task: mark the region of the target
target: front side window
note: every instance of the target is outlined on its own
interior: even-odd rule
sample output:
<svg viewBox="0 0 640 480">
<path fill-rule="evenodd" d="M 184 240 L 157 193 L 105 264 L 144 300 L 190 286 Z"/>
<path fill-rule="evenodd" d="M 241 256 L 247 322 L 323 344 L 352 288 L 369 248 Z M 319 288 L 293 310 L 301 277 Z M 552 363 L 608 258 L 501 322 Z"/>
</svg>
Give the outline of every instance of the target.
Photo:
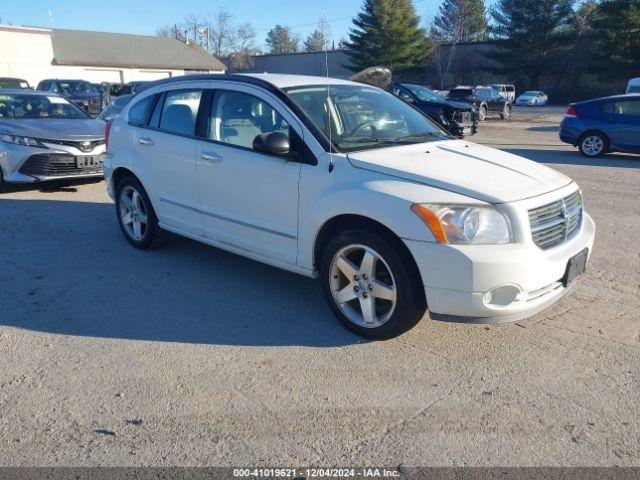
<svg viewBox="0 0 640 480">
<path fill-rule="evenodd" d="M 150 111 L 153 105 L 155 97 L 153 94 L 144 98 L 137 102 L 131 107 L 129 111 L 128 116 L 129 123 L 136 125 L 145 125 L 149 117 Z"/>
<path fill-rule="evenodd" d="M 290 128 L 288 123 L 276 110 L 263 100 L 253 95 L 235 91 L 217 90 L 213 97 L 208 129 L 208 139 L 234 146 L 251 149 L 255 138 L 259 135 L 265 133 L 281 132 L 290 137 Z"/>
<path fill-rule="evenodd" d="M 349 84 L 343 85 L 292 87 L 286 90 L 287 94 L 332 141 L 337 148 L 343 151 L 350 151 L 366 149 L 402 143 L 418 143 L 449 138 L 438 126 L 418 111 L 391 93 L 377 88 Z"/>
<path fill-rule="evenodd" d="M 0 94 L 0 119 L 87 119 L 87 115 L 77 107 L 62 97 L 52 95 L 20 94 Z"/>
<path fill-rule="evenodd" d="M 189 89 L 187 90 L 175 90 L 166 92 L 166 96 L 161 115 L 159 128 L 164 131 L 181 135 L 187 135 L 191 136 L 195 135 L 196 121 L 201 98 L 203 91 L 199 89 Z"/>
</svg>

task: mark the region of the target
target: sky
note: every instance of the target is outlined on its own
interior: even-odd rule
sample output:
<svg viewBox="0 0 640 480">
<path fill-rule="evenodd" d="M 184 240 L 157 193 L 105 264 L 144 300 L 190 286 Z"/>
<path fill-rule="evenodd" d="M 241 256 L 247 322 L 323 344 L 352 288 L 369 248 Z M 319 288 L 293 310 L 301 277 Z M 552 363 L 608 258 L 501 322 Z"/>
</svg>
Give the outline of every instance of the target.
<svg viewBox="0 0 640 480">
<path fill-rule="evenodd" d="M 276 0 L 270 3 L 263 0 L 236 0 L 232 1 L 210 0 L 157 0 L 153 1 L 137 0 L 109 0 L 105 2 L 85 0 L 0 0 L 0 23 L 10 23 L 16 25 L 61 28 L 152 35 L 160 25 L 177 23 L 188 14 L 193 13 L 204 17 L 209 16 L 221 8 L 225 8 L 232 14 L 235 23 L 250 22 L 256 30 L 258 44 L 263 47 L 266 34 L 275 24 L 296 26 L 294 31 L 304 39 L 315 27 L 323 13 L 330 22 L 332 39 L 337 43 L 342 38 L 347 36 L 351 23 L 351 19 L 361 8 L 363 0 L 323 0 L 318 2 L 301 0 Z M 431 22 L 442 0 L 413 0 L 416 10 L 425 23 Z M 495 0 L 488 0 L 487 5 Z"/>
</svg>

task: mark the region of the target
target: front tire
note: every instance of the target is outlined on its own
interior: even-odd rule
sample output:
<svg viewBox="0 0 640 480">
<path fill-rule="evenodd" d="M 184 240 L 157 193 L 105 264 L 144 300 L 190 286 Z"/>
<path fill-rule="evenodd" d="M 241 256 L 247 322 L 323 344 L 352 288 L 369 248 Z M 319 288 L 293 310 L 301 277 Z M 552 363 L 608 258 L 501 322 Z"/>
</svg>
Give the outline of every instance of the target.
<svg viewBox="0 0 640 480">
<path fill-rule="evenodd" d="M 5 193 L 7 190 L 7 182 L 5 182 L 3 172 L 1 166 L 0 169 L 0 194 L 3 193 Z"/>
<path fill-rule="evenodd" d="M 128 242 L 135 247 L 141 249 L 148 249 L 160 246 L 167 238 L 167 232 L 160 227 L 154 209 L 146 192 L 138 180 L 132 176 L 126 176 L 119 184 L 116 191 L 116 199 L 115 204 L 118 223 L 123 234 Z"/>
<path fill-rule="evenodd" d="M 607 137 L 603 134 L 599 132 L 588 132 L 582 136 L 579 142 L 579 150 L 582 155 L 588 158 L 595 158 L 603 156 L 607 151 L 609 147 L 609 142 Z"/>
<path fill-rule="evenodd" d="M 485 120 L 487 116 L 487 107 L 483 105 L 481 105 L 479 109 L 479 113 L 478 117 L 481 122 Z"/>
<path fill-rule="evenodd" d="M 415 266 L 387 236 L 364 230 L 354 229 L 340 232 L 332 239 L 324 250 L 320 264 L 320 276 L 325 297 L 333 313 L 346 328 L 364 337 L 379 340 L 393 338 L 409 330 L 419 322 L 426 310 L 426 301 L 421 280 Z"/>
<path fill-rule="evenodd" d="M 511 113 L 511 107 L 509 104 L 505 104 L 505 105 L 501 114 L 500 113 L 500 117 L 502 120 L 506 120 L 510 117 Z"/>
</svg>

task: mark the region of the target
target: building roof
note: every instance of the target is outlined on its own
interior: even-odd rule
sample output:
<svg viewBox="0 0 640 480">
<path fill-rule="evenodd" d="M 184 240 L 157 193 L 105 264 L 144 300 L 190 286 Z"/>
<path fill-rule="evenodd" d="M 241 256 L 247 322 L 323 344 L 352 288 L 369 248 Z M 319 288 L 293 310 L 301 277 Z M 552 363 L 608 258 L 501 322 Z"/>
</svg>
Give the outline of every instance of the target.
<svg viewBox="0 0 640 480">
<path fill-rule="evenodd" d="M 60 29 L 53 29 L 51 35 L 54 54 L 53 63 L 59 65 L 73 65 L 104 67 L 146 68 L 220 71 L 227 69 L 220 61 L 194 44 L 186 44 L 178 39 L 148 36 Z"/>
</svg>

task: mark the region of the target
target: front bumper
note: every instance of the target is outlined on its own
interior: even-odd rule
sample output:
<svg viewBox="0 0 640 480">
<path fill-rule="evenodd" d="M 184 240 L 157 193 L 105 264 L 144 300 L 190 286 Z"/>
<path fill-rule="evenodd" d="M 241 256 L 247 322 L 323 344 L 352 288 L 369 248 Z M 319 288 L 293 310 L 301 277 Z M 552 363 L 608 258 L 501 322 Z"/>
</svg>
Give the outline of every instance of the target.
<svg viewBox="0 0 640 480">
<path fill-rule="evenodd" d="M 3 143 L 0 152 L 0 166 L 3 171 L 5 181 L 12 183 L 32 183 L 55 180 L 59 180 L 100 178 L 103 174 L 102 163 L 105 157 L 105 144 L 96 145 L 91 151 L 83 152 L 72 146 L 46 143 L 49 148 L 30 147 Z"/>
<path fill-rule="evenodd" d="M 449 245 L 411 240 L 404 240 L 418 265 L 423 281 L 430 314 L 434 319 L 475 323 L 497 323 L 521 320 L 531 316 L 550 306 L 570 290 L 573 284 L 566 288 L 562 282 L 569 259 L 586 248 L 591 254 L 595 233 L 595 224 L 585 211 L 579 232 L 569 241 L 544 251 L 531 242 L 526 242 L 503 245 Z M 500 287 L 519 294 L 506 301 L 487 300 L 486 294 Z"/>
</svg>

